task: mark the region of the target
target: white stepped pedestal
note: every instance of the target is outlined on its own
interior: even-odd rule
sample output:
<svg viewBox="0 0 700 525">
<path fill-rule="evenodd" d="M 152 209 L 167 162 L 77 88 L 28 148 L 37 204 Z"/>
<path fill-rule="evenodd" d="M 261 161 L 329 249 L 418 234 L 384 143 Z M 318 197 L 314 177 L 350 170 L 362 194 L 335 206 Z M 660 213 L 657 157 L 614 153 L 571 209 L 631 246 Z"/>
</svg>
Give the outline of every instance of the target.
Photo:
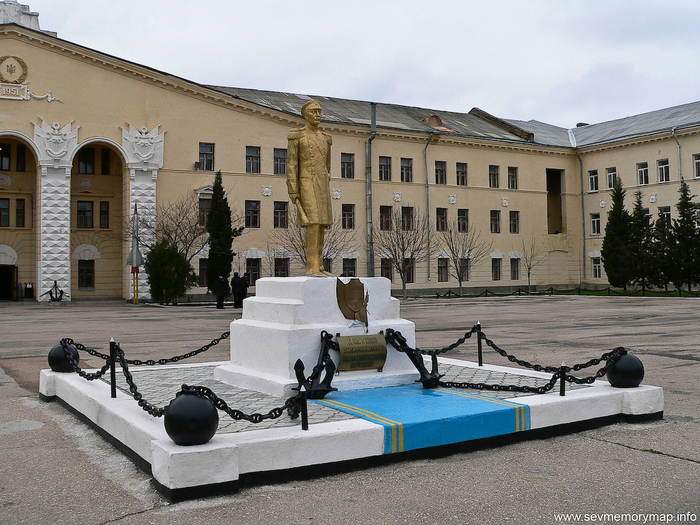
<svg viewBox="0 0 700 525">
<path fill-rule="evenodd" d="M 344 317 L 337 303 L 336 277 L 294 277 L 290 278 L 265 278 L 256 280 L 256 296 L 244 299 L 243 318 L 232 322 L 230 329 L 231 362 L 216 369 L 214 378 L 236 386 L 278 396 L 292 395 L 292 388 L 297 386 L 294 364 L 299 358 L 305 364 L 305 376 L 310 375 L 318 360 L 321 347 L 321 332 L 325 331 L 335 336 L 364 335 L 365 326 L 350 326 L 353 322 Z M 376 334 L 388 328 L 401 331 L 411 348 L 415 346 L 415 323 L 400 318 L 400 302 L 391 296 L 391 282 L 384 278 L 360 278 L 369 296 L 368 307 L 368 334 Z M 382 372 L 371 370 L 343 372 L 333 378 L 332 386 L 344 390 L 392 386 L 412 383 L 419 378 L 419 374 L 407 356 L 388 345 L 387 359 Z M 337 367 L 339 359 L 338 352 L 331 350 L 330 354 Z"/>
</svg>

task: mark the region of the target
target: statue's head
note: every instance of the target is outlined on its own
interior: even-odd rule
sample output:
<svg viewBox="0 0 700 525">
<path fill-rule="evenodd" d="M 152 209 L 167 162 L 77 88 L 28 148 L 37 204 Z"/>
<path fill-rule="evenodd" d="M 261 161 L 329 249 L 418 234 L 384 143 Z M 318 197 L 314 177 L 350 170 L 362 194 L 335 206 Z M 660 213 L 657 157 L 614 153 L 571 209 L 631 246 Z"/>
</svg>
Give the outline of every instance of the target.
<svg viewBox="0 0 700 525">
<path fill-rule="evenodd" d="M 320 123 L 321 119 L 321 107 L 320 103 L 316 100 L 310 100 L 304 104 L 301 111 L 303 117 L 310 123 L 316 126 Z"/>
</svg>

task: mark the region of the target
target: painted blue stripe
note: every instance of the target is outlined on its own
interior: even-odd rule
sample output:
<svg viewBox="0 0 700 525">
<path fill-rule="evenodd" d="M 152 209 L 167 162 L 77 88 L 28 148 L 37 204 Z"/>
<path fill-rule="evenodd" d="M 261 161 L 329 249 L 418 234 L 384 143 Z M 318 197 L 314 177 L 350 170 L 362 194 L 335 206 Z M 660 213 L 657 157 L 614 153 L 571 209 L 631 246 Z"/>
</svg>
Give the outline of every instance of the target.
<svg viewBox="0 0 700 525">
<path fill-rule="evenodd" d="M 420 384 L 404 386 L 337 392 L 328 395 L 327 399 L 313 401 L 382 425 L 385 430 L 385 454 L 467 441 L 512 433 L 530 429 L 529 406 L 513 402 L 482 396 L 457 389 L 423 389 Z"/>
</svg>

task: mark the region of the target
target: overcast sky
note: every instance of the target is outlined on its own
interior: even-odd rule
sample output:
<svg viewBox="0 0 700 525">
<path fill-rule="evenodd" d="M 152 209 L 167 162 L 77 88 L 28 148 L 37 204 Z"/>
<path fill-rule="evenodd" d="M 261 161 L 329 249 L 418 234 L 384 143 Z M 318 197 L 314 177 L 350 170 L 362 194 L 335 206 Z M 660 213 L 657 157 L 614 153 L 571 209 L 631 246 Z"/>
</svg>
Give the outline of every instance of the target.
<svg viewBox="0 0 700 525">
<path fill-rule="evenodd" d="M 700 100 L 700 3 L 696 0 L 443 0 L 284 0 L 19 0 L 40 14 L 41 29 L 56 31 L 60 38 L 200 83 L 329 96 L 462 112 L 478 107 L 501 118 L 536 120 L 571 128 L 579 122 L 595 123 Z"/>
</svg>

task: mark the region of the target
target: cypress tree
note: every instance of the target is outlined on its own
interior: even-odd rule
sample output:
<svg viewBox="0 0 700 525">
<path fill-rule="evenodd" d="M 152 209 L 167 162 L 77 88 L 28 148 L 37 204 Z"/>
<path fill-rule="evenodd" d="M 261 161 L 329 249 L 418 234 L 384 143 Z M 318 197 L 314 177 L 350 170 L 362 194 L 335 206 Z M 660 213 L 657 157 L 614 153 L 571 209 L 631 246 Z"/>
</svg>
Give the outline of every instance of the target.
<svg viewBox="0 0 700 525">
<path fill-rule="evenodd" d="M 612 286 L 624 288 L 626 294 L 628 283 L 632 280 L 630 224 L 631 220 L 630 215 L 624 207 L 625 192 L 620 177 L 616 177 L 614 186 L 611 192 L 612 204 L 605 230 L 605 234 L 602 245 L 601 254 L 604 266 L 609 282 Z"/>
<path fill-rule="evenodd" d="M 206 227 L 209 234 L 209 255 L 207 265 L 208 289 L 216 295 L 218 277 L 223 276 L 226 282 L 227 294 L 229 291 L 229 276 L 231 272 L 233 259 L 232 244 L 234 238 L 242 233 L 242 228 L 233 229 L 232 224 L 231 212 L 228 201 L 223 189 L 221 170 L 215 174 L 211 207 L 208 217 Z"/>
<path fill-rule="evenodd" d="M 652 228 L 648 217 L 642 203 L 642 192 L 639 190 L 635 192 L 635 201 L 631 217 L 630 240 L 632 275 L 631 282 L 640 285 L 644 296 L 653 271 L 652 236 Z"/>
<path fill-rule="evenodd" d="M 690 292 L 692 285 L 700 282 L 700 268 L 698 268 L 698 235 L 696 229 L 696 206 L 692 199 L 696 196 L 691 194 L 688 184 L 682 180 L 679 190 L 679 199 L 675 207 L 678 213 L 678 218 L 673 220 L 673 225 L 671 229 L 672 242 L 670 248 L 669 256 L 672 269 L 672 281 L 680 293 L 685 284 Z"/>
<path fill-rule="evenodd" d="M 671 226 L 663 213 L 659 212 L 658 217 L 654 224 L 652 234 L 651 252 L 652 256 L 652 265 L 650 279 L 651 284 L 664 289 L 668 292 L 668 285 L 671 280 L 672 265 L 670 264 L 669 255 L 672 243 Z"/>
</svg>

